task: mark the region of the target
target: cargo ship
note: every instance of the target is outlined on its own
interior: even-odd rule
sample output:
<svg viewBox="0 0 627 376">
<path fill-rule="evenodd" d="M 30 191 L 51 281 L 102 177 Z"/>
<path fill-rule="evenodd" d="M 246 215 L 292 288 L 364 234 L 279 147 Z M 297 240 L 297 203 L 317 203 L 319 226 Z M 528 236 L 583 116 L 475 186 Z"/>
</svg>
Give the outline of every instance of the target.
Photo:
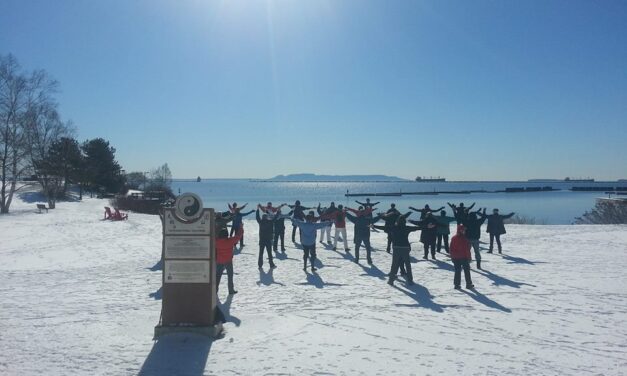
<svg viewBox="0 0 627 376">
<path fill-rule="evenodd" d="M 416 183 L 417 182 L 445 182 L 446 180 L 445 178 L 437 177 L 438 178 L 430 177 L 428 178 L 419 176 L 415 178 Z"/>
<path fill-rule="evenodd" d="M 569 177 L 567 177 L 563 180 L 566 182 L 572 182 L 576 183 L 585 182 L 590 183 L 588 182 L 592 182 L 596 181 L 592 178 L 588 178 L 584 179 L 578 178 L 572 179 Z"/>
</svg>

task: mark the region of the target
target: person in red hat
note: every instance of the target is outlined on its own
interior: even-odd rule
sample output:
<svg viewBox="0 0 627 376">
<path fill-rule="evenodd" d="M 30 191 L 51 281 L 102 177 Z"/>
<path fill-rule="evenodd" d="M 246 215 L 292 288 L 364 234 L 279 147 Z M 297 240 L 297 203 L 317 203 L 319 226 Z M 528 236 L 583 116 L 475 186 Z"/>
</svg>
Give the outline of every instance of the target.
<svg viewBox="0 0 627 376">
<path fill-rule="evenodd" d="M 450 248 L 450 256 L 454 265 L 454 289 L 461 289 L 461 271 L 463 268 L 466 284 L 466 288 L 470 289 L 474 288 L 471 278 L 470 270 L 471 252 L 470 254 L 471 244 L 465 235 L 465 228 L 461 223 L 457 227 L 457 234 L 451 239 Z"/>
</svg>

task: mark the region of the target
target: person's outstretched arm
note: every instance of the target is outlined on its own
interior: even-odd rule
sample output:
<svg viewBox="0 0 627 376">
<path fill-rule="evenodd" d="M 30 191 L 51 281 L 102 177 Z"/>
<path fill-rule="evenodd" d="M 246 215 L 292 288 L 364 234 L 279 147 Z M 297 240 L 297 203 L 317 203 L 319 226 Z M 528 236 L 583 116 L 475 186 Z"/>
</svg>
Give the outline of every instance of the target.
<svg viewBox="0 0 627 376">
<path fill-rule="evenodd" d="M 250 210 L 249 212 L 243 213 L 240 211 L 241 216 L 244 217 L 256 211 L 254 210 Z"/>
<path fill-rule="evenodd" d="M 423 226 L 423 222 L 421 221 L 411 220 L 407 220 L 407 222 L 408 222 L 415 225 L 421 227 L 419 226 Z"/>
<path fill-rule="evenodd" d="M 354 224 L 357 219 L 357 218 L 349 213 L 346 213 L 346 218 Z"/>
<path fill-rule="evenodd" d="M 422 210 L 421 209 L 417 209 L 413 207 L 410 206 L 409 209 L 414 210 L 412 211 L 421 212 L 422 214 Z"/>
<path fill-rule="evenodd" d="M 510 214 L 502 216 L 504 220 L 505 219 L 508 219 L 512 217 L 512 215 L 513 217 L 515 213 L 513 212 L 510 213 Z"/>
<path fill-rule="evenodd" d="M 431 212 L 437 212 L 442 210 L 446 208 L 443 206 L 437 209 L 431 209 Z"/>
<path fill-rule="evenodd" d="M 474 203 L 470 206 L 465 209 L 468 211 L 469 211 L 475 206 L 476 202 L 472 202 Z"/>
<path fill-rule="evenodd" d="M 260 209 L 258 208 L 257 207 L 256 214 L 256 219 L 259 224 L 261 221 L 260 213 Z"/>
<path fill-rule="evenodd" d="M 360 202 L 357 200 L 355 200 L 356 204 L 357 202 L 358 204 L 363 206 L 367 204 L 365 203 Z"/>
</svg>

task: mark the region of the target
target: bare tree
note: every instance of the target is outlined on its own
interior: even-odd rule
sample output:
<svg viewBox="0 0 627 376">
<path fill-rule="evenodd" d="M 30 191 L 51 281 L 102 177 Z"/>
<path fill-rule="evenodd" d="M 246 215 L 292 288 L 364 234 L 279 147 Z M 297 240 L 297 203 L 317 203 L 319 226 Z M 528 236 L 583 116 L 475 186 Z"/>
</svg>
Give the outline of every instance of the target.
<svg viewBox="0 0 627 376">
<path fill-rule="evenodd" d="M 0 55 L 0 180 L 0 214 L 8 213 L 14 193 L 19 189 L 17 185 L 18 178 L 27 170 L 26 155 L 26 134 L 24 126 L 24 120 L 28 111 L 30 90 L 29 81 L 20 71 L 20 66 L 13 55 L 4 56 Z"/>
<path fill-rule="evenodd" d="M 167 163 L 163 164 L 165 165 L 160 166 L 155 169 L 151 170 L 150 175 L 150 180 L 149 189 L 154 190 L 160 190 L 169 191 L 171 190 L 172 176 L 171 172 Z"/>
<path fill-rule="evenodd" d="M 29 75 L 23 74 L 15 56 L 0 56 L 0 167 L 2 172 L 0 191 L 0 213 L 8 213 L 14 193 L 20 189 L 17 184 L 19 178 L 25 174 L 35 172 L 46 196 L 51 194 L 56 196 L 58 189 L 50 189 L 59 185 L 63 181 L 58 177 L 40 175 L 37 168 L 46 157 L 50 145 L 61 137 L 71 134 L 69 125 L 62 122 L 57 111 L 57 105 L 53 97 L 56 92 L 57 82 L 49 77 L 45 71 L 39 70 Z"/>
</svg>

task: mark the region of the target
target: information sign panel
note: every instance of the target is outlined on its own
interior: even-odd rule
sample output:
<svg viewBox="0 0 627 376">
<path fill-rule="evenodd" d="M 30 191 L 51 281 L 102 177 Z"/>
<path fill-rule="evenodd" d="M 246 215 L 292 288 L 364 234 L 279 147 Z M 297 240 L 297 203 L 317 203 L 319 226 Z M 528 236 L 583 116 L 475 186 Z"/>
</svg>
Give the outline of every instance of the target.
<svg viewBox="0 0 627 376">
<path fill-rule="evenodd" d="M 210 283 L 210 266 L 209 261 L 200 261 L 196 260 L 192 261 L 186 260 L 187 261 L 175 260 L 166 260 L 164 266 L 165 284 L 172 283 Z"/>
<path fill-rule="evenodd" d="M 211 238 L 206 236 L 165 236 L 165 259 L 211 259 Z"/>
</svg>

